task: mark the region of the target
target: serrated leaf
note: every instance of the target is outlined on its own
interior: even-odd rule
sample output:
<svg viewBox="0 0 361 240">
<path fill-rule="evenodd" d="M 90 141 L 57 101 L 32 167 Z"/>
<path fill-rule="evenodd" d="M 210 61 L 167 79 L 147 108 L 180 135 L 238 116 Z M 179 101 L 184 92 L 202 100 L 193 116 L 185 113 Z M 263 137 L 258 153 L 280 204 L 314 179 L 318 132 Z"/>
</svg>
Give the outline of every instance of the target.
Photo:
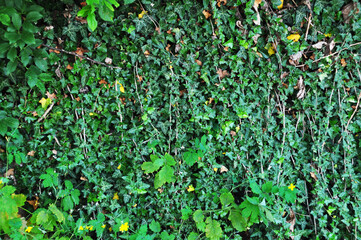
<svg viewBox="0 0 361 240">
<path fill-rule="evenodd" d="M 67 211 L 74 208 L 74 205 L 72 200 L 70 196 L 66 196 L 62 201 L 62 205 L 64 210 Z"/>
<path fill-rule="evenodd" d="M 184 159 L 186 163 L 190 166 L 193 166 L 194 164 L 198 159 L 198 154 L 195 152 L 185 152 L 184 155 Z"/>
<path fill-rule="evenodd" d="M 247 228 L 247 222 L 245 218 L 244 218 L 238 210 L 232 209 L 230 212 L 228 219 L 231 221 L 233 227 L 237 230 L 241 232 L 246 230 Z"/>
<path fill-rule="evenodd" d="M 173 168 L 167 165 L 165 166 L 163 166 L 161 170 L 157 173 L 155 177 L 154 184 L 155 188 L 159 188 L 160 187 L 164 184 L 168 182 L 169 183 L 174 182 L 175 180 L 174 172 Z"/>
<path fill-rule="evenodd" d="M 161 231 L 160 223 L 156 221 L 153 219 L 151 223 L 150 222 L 149 227 L 153 232 L 158 233 Z"/>
<path fill-rule="evenodd" d="M 225 193 L 222 193 L 220 197 L 220 200 L 223 207 L 224 207 L 230 204 L 234 203 L 234 199 L 233 195 L 229 192 Z"/>
<path fill-rule="evenodd" d="M 196 210 L 193 214 L 193 219 L 196 223 L 201 222 L 203 222 L 204 218 L 203 211 L 200 209 Z"/>
<path fill-rule="evenodd" d="M 165 164 L 169 166 L 173 166 L 177 164 L 176 163 L 173 157 L 167 153 L 164 155 L 165 161 L 166 159 Z"/>
<path fill-rule="evenodd" d="M 49 206 L 49 210 L 57 217 L 57 221 L 60 222 L 62 222 L 66 219 L 65 218 L 63 214 L 54 204 L 50 204 Z"/>
<path fill-rule="evenodd" d="M 156 171 L 163 165 L 164 161 L 163 159 L 156 157 L 158 158 L 153 158 L 154 161 L 152 162 L 144 162 L 141 166 L 142 170 L 144 170 L 146 174 L 151 173 L 152 173 Z M 152 160 L 152 157 L 151 158 Z"/>
<path fill-rule="evenodd" d="M 206 233 L 206 237 L 212 240 L 216 240 L 220 239 L 223 235 L 223 232 L 218 221 L 214 220 L 212 220 L 209 216 L 206 220 L 206 227 L 205 231 Z"/>
<path fill-rule="evenodd" d="M 195 233 L 196 232 L 191 232 L 188 237 L 187 240 L 194 240 L 198 239 L 199 234 Z"/>
<path fill-rule="evenodd" d="M 255 182 L 253 181 L 251 181 L 250 186 L 253 193 L 257 194 L 261 194 L 262 192 L 259 185 Z"/>
<path fill-rule="evenodd" d="M 273 183 L 270 181 L 267 182 L 262 185 L 262 191 L 266 193 L 270 193 L 272 191 Z"/>
<path fill-rule="evenodd" d="M 49 215 L 48 215 L 47 211 L 43 210 L 42 210 L 37 214 L 36 219 L 36 223 L 39 224 L 43 224 L 47 222 L 48 220 Z"/>
</svg>

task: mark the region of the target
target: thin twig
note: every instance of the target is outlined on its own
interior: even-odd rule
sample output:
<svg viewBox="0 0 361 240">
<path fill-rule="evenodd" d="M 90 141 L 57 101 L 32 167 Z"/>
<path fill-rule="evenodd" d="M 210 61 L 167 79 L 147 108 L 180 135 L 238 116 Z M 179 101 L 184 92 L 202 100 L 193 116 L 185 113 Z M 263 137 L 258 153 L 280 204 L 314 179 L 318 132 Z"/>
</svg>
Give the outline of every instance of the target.
<svg viewBox="0 0 361 240">
<path fill-rule="evenodd" d="M 307 37 L 308 35 L 309 29 L 311 22 L 312 13 L 311 12 L 309 16 L 307 28 L 305 36 L 305 41 L 307 41 Z"/>
<path fill-rule="evenodd" d="M 38 119 L 37 122 L 41 122 L 45 117 L 46 119 L 46 117 L 53 107 L 55 103 L 54 101 L 44 113 L 41 118 Z"/>
<path fill-rule="evenodd" d="M 121 68 L 116 66 L 108 65 L 104 63 L 97 61 L 86 56 L 80 55 L 73 52 L 70 52 L 62 49 L 56 48 L 43 44 L 41 45 L 52 50 L 58 51 L 71 55 L 81 58 L 85 59 L 95 64 L 101 65 L 107 67 L 111 69 L 123 69 Z"/>
</svg>

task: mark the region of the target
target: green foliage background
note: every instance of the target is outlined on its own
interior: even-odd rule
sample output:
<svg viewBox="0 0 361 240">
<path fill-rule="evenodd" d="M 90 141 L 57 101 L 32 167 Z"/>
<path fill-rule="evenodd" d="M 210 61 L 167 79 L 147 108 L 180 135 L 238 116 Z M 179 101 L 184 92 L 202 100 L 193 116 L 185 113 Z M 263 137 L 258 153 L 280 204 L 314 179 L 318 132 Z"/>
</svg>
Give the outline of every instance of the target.
<svg viewBox="0 0 361 240">
<path fill-rule="evenodd" d="M 97 239 L 121 238 L 138 239 L 289 239 L 356 239 L 360 234 L 360 139 L 361 117 L 358 111 L 361 87 L 361 76 L 359 71 L 361 30 L 360 4 L 356 2 L 350 18 L 346 23 L 341 8 L 352 1 L 340 0 L 314 0 L 308 6 L 298 1 L 285 1 L 283 9 L 277 9 L 281 1 L 263 1 L 258 9 L 262 23 L 256 26 L 257 15 L 253 1 L 240 0 L 216 1 L 119 1 L 119 6 L 114 9 L 114 18 L 108 19 L 95 7 L 97 26 L 84 24 L 76 19 L 80 6 L 78 1 L 65 0 L 54 3 L 42 1 L 1 1 L 0 56 L 1 79 L 0 86 L 0 173 L 14 169 L 14 175 L 0 179 L 0 202 L 14 200 L 11 211 L 0 203 L 0 217 L 8 226 L 0 230 L 14 239 L 68 239 L 72 238 Z M 56 94 L 57 99 L 43 108 L 39 102 L 48 92 Z M 89 50 L 83 54 L 97 62 L 81 59 L 68 53 L 80 48 Z M 299 99 L 297 85 L 300 78 L 304 81 L 306 97 Z M 289 62 L 290 56 L 303 50 L 303 55 L 294 66 Z M 23 199 L 24 194 L 27 200 L 39 198 L 39 207 L 36 211 Z M 286 38 L 295 32 L 301 35 L 300 41 L 295 42 Z M 128 232 L 120 232 L 119 227 L 126 222 L 130 225 Z M 23 209 L 22 220 L 14 215 L 18 206 Z M 113 59 L 110 66 L 101 65 L 107 57 Z M 311 46 L 321 41 L 327 43 L 320 49 Z M 48 46 L 66 51 L 57 53 L 49 50 Z M 274 46 L 275 54 L 270 56 L 267 48 Z M 228 73 L 224 78 L 219 76 L 219 69 Z M 88 1 L 88 6 L 106 1 Z M 51 107 L 44 120 L 37 121 Z M 204 10 L 213 15 L 205 19 Z M 35 227 L 29 232 L 24 232 L 28 226 Z M 329 47 L 333 40 L 334 47 L 330 54 Z M 307 25 L 310 14 L 313 23 Z M 142 10 L 148 11 L 139 19 Z M 11 213 L 12 220 L 4 213 Z"/>
</svg>

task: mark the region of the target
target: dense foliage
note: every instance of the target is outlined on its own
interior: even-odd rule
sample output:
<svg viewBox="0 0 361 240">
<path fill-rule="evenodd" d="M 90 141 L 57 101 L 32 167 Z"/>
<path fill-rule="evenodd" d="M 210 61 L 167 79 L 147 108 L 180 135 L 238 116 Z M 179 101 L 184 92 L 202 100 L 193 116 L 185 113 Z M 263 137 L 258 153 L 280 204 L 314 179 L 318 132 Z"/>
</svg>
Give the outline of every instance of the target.
<svg viewBox="0 0 361 240">
<path fill-rule="evenodd" d="M 360 190 L 361 116 L 358 110 L 361 96 L 360 54 L 361 50 L 361 28 L 360 3 L 347 0 L 282 1 L 278 0 L 208 0 L 199 1 L 97 0 L 77 1 L 0 0 L 0 174 L 0 238 L 25 239 L 279 239 L 356 239 L 360 236 L 361 218 Z"/>
</svg>

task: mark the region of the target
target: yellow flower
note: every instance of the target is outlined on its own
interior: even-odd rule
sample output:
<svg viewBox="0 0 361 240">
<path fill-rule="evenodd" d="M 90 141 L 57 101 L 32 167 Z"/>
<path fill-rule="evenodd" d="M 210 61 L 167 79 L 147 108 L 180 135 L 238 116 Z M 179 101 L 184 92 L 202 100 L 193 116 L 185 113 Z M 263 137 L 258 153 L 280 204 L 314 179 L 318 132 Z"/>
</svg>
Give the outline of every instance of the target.
<svg viewBox="0 0 361 240">
<path fill-rule="evenodd" d="M 331 37 L 333 35 L 330 33 L 328 33 L 323 35 L 326 37 Z"/>
<path fill-rule="evenodd" d="M 123 224 L 119 227 L 119 231 L 124 232 L 124 231 L 128 231 L 129 227 L 128 222 L 127 222 Z"/>
<path fill-rule="evenodd" d="M 297 34 L 292 34 L 287 37 L 287 39 L 292 40 L 295 42 L 299 41 L 300 37 L 300 34 L 296 33 Z"/>
<path fill-rule="evenodd" d="M 110 226 L 108 230 L 111 231 L 112 231 L 112 228 Z"/>
<path fill-rule="evenodd" d="M 266 44 L 269 45 L 264 48 L 267 50 L 268 50 L 269 57 L 270 56 L 276 53 L 275 52 L 275 51 L 272 45 L 270 44 Z"/>
<path fill-rule="evenodd" d="M 225 152 L 221 153 L 224 155 L 227 153 Z"/>
<path fill-rule="evenodd" d="M 284 0 L 281 0 L 281 4 L 276 8 L 281 9 L 283 8 L 283 4 Z"/>
<path fill-rule="evenodd" d="M 106 227 L 106 226 L 105 224 L 100 227 L 104 228 Z"/>
<path fill-rule="evenodd" d="M 292 182 L 288 188 L 289 189 L 292 191 L 294 190 L 295 186 L 295 184 L 294 186 Z"/>
<path fill-rule="evenodd" d="M 216 172 L 218 171 L 218 168 L 216 168 L 212 169 Z"/>
<path fill-rule="evenodd" d="M 2 182 L 4 181 L 0 180 L 0 184 L 4 183 Z"/>
<path fill-rule="evenodd" d="M 113 200 L 119 200 L 119 197 L 117 193 L 118 192 L 114 193 Z"/>
<path fill-rule="evenodd" d="M 119 169 L 121 168 L 121 164 L 118 164 L 120 165 L 116 168 Z"/>
<path fill-rule="evenodd" d="M 92 112 L 88 114 L 91 116 L 93 116 L 95 114 Z"/>
<path fill-rule="evenodd" d="M 93 226 L 86 226 L 86 229 L 92 231 L 93 230 Z"/>
<path fill-rule="evenodd" d="M 30 233 L 33 228 L 34 227 L 27 227 L 27 230 L 26 228 L 25 232 Z"/>
<path fill-rule="evenodd" d="M 81 226 L 80 225 L 79 230 L 83 230 L 85 229 Z"/>
<path fill-rule="evenodd" d="M 192 186 L 194 185 L 190 185 L 187 190 L 189 192 L 195 191 L 194 187 Z"/>
<path fill-rule="evenodd" d="M 133 208 L 137 207 L 137 204 L 135 204 L 134 203 Z"/>
<path fill-rule="evenodd" d="M 143 18 L 144 15 L 147 14 L 147 13 L 148 12 L 143 10 L 138 16 L 139 19 Z"/>
</svg>

